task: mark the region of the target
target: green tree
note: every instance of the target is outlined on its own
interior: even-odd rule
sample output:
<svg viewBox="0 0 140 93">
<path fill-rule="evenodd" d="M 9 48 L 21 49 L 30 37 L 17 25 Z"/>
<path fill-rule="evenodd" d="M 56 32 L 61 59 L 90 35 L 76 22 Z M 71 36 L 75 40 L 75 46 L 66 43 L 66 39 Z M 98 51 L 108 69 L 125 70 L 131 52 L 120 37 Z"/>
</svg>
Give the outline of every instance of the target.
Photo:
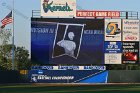
<svg viewBox="0 0 140 93">
<path fill-rule="evenodd" d="M 11 31 L 10 29 L 1 29 L 0 27 L 0 45 L 4 45 L 8 44 L 9 40 L 10 42 L 10 37 L 12 36 Z"/>
<path fill-rule="evenodd" d="M 29 51 L 27 50 L 23 47 L 17 47 L 15 50 L 15 56 L 16 66 L 17 70 L 26 70 L 31 68 L 31 62 L 29 58 Z"/>
<path fill-rule="evenodd" d="M 5 70 L 11 70 L 12 66 L 12 49 L 13 45 L 12 44 L 8 44 L 11 38 L 10 39 L 11 35 L 11 31 L 9 29 L 8 31 L 4 29 L 0 29 L 0 69 Z M 23 47 L 18 47 L 14 46 L 15 56 L 15 66 L 16 70 L 20 70 L 23 69 L 23 70 L 30 69 L 31 63 L 30 59 L 29 58 L 29 54 L 28 50 L 27 50 Z"/>
<path fill-rule="evenodd" d="M 11 68 L 11 64 L 8 59 L 10 58 L 11 54 L 11 44 L 9 47 L 8 44 L 9 40 L 10 42 L 11 32 L 10 30 L 2 29 L 0 27 L 0 65 L 2 69 L 10 69 Z"/>
<path fill-rule="evenodd" d="M 15 49 L 15 61 L 14 62 L 16 71 L 17 70 L 25 70 L 30 69 L 31 65 L 32 65 L 30 59 L 29 58 L 29 54 L 28 50 L 27 50 L 23 47 L 17 47 L 13 48 Z M 0 65 L 3 70 L 8 69 L 6 70 L 11 70 L 12 64 L 12 45 L 10 44 L 6 44 L 8 45 L 4 45 L 3 48 L 5 50 L 4 53 L 5 53 L 3 57 L 3 53 L 0 53 Z"/>
</svg>

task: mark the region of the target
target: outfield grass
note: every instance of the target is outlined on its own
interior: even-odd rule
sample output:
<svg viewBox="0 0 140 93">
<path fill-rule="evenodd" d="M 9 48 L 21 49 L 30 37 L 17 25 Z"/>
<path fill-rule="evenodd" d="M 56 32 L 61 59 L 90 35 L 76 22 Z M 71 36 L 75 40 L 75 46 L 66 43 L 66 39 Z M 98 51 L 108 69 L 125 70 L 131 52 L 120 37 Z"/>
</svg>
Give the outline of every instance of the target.
<svg viewBox="0 0 140 93">
<path fill-rule="evenodd" d="M 68 85 L 64 86 L 49 86 L 45 85 L 47 86 L 27 85 L 19 85 L 15 86 L 0 86 L 0 93 L 140 93 L 140 85 L 91 85 L 93 86 L 89 85 L 81 85 L 83 86 L 75 85 L 77 86 L 73 85 L 75 86 L 71 85 L 67 86 Z"/>
</svg>

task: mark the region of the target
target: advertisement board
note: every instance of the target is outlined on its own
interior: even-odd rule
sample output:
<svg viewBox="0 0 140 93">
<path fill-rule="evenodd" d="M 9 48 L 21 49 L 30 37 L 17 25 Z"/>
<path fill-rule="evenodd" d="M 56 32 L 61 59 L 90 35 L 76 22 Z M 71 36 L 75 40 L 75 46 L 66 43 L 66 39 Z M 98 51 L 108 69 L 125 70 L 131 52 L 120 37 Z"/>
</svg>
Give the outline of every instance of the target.
<svg viewBox="0 0 140 93">
<path fill-rule="evenodd" d="M 76 13 L 76 17 L 92 17 L 90 18 L 95 17 L 111 18 L 114 17 L 116 18 L 120 18 L 120 11 L 100 11 L 86 10 L 77 10 Z"/>
<path fill-rule="evenodd" d="M 105 64 L 122 64 L 122 54 L 120 53 L 105 53 Z"/>
<path fill-rule="evenodd" d="M 41 16 L 44 17 L 54 17 L 52 18 L 57 17 L 61 18 L 59 17 L 63 18 L 61 17 L 67 18 L 71 17 L 71 18 L 76 16 L 76 0 L 41 0 Z"/>
<path fill-rule="evenodd" d="M 122 42 L 105 42 L 105 53 L 122 53 Z"/>
<path fill-rule="evenodd" d="M 106 67 L 104 66 L 33 66 L 32 65 L 31 70 L 106 70 Z"/>
<path fill-rule="evenodd" d="M 127 63 L 134 64 L 139 63 L 139 42 L 123 42 L 123 52 L 122 59 L 123 63 Z"/>
<path fill-rule="evenodd" d="M 123 19 L 123 34 L 122 32 L 123 37 L 123 41 L 139 41 L 139 27 L 140 23 L 139 25 L 139 20 L 133 20 Z"/>
<path fill-rule="evenodd" d="M 105 19 L 105 41 L 121 41 L 121 37 L 122 39 L 121 35 L 122 35 L 121 32 L 122 34 L 121 25 L 121 19 Z"/>
<path fill-rule="evenodd" d="M 87 19 L 67 18 L 32 18 L 31 29 L 31 56 L 32 62 L 40 64 L 96 64 L 103 64 L 104 62 L 104 20 L 102 19 Z"/>
</svg>

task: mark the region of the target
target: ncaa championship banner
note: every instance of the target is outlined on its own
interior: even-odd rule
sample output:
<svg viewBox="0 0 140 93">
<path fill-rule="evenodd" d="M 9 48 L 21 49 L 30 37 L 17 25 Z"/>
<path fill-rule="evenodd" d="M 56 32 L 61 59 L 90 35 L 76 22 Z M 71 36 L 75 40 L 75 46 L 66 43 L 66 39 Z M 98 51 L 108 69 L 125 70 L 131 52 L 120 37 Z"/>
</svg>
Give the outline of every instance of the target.
<svg viewBox="0 0 140 93">
<path fill-rule="evenodd" d="M 76 0 L 41 0 L 41 16 L 46 17 L 75 17 L 76 15 Z"/>
<path fill-rule="evenodd" d="M 47 66 L 42 68 L 46 68 L 47 70 L 42 69 L 38 69 L 30 70 L 28 76 L 28 77 L 30 81 L 30 82 L 35 83 L 107 83 L 108 73 L 108 71 L 106 71 L 104 66 Z"/>
<path fill-rule="evenodd" d="M 105 41 L 121 41 L 121 32 L 122 34 L 121 27 L 121 19 L 105 19 Z"/>
<path fill-rule="evenodd" d="M 132 20 L 124 19 L 123 22 L 123 41 L 139 41 L 139 20 Z"/>
</svg>

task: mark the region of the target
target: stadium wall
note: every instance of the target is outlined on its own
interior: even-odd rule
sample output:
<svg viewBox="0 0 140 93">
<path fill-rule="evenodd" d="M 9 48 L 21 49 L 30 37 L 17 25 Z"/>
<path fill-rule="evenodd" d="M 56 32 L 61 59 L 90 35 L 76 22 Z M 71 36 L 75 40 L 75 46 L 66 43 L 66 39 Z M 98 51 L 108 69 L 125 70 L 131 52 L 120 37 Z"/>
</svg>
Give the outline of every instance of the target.
<svg viewBox="0 0 140 93">
<path fill-rule="evenodd" d="M 25 77 L 28 75 L 21 75 L 19 71 L 0 71 L 0 84 L 13 83 L 28 83 L 28 79 Z"/>
<path fill-rule="evenodd" d="M 140 71 L 138 70 L 110 70 L 109 72 L 108 79 L 108 83 L 140 83 Z"/>
<path fill-rule="evenodd" d="M 107 83 L 140 83 L 140 71 L 138 70 L 109 70 L 108 73 Z M 30 82 L 29 81 L 29 76 L 27 79 L 27 75 L 22 75 L 17 71 L 0 71 L 0 84 L 11 83 L 32 83 Z M 91 81 L 89 82 L 94 83 L 96 82 L 92 82 Z M 81 82 L 84 83 L 86 82 Z"/>
</svg>

